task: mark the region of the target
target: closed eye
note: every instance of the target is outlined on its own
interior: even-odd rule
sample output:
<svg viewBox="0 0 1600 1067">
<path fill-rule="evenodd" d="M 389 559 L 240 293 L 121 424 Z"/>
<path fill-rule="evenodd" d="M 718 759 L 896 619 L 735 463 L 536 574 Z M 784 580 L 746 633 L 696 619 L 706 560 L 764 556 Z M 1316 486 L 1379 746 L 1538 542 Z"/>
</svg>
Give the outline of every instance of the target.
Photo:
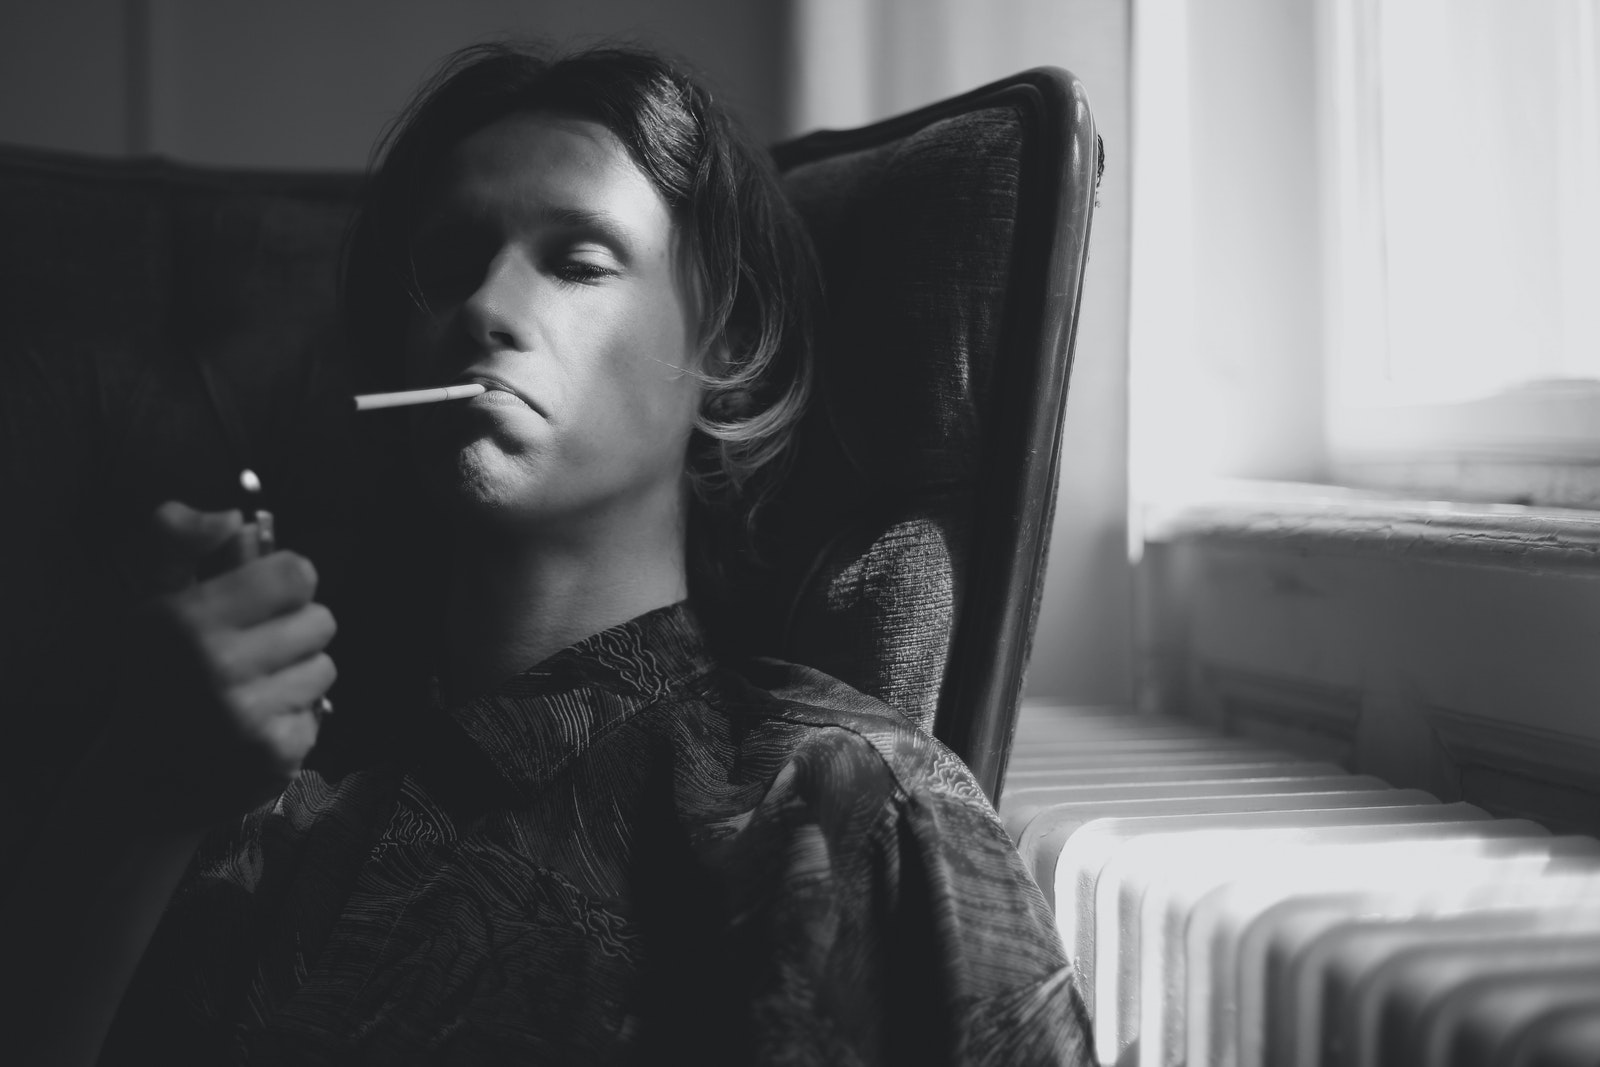
<svg viewBox="0 0 1600 1067">
<path fill-rule="evenodd" d="M 587 262 L 569 260 L 555 266 L 553 273 L 561 281 L 573 284 L 586 284 L 617 275 L 618 271 Z"/>
</svg>

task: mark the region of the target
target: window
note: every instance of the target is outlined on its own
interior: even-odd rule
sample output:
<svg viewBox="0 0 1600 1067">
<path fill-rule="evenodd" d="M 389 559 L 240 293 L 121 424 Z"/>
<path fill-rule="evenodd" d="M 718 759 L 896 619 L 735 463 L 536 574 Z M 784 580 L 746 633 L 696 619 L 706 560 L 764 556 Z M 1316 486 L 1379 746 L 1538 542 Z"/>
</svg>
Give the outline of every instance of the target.
<svg viewBox="0 0 1600 1067">
<path fill-rule="evenodd" d="M 1441 497 L 1600 507 L 1600 0 L 1143 0 L 1135 6 L 1135 172 L 1132 346 L 1134 478 L 1140 497 L 1161 497 L 1207 475 L 1333 482 Z"/>
<path fill-rule="evenodd" d="M 1593 505 L 1600 466 L 1600 21 L 1594 0 L 1512 3 L 1507 0 L 1335 0 L 1323 25 L 1326 241 L 1328 328 L 1327 369 L 1329 450 L 1334 474 L 1350 481 L 1540 502 Z"/>
</svg>

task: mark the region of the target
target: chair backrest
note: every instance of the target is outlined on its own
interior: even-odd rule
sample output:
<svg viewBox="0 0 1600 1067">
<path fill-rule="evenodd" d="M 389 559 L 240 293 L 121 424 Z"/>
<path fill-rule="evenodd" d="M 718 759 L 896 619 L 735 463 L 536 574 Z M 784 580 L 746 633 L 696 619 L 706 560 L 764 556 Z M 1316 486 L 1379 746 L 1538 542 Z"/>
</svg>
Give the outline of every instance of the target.
<svg viewBox="0 0 1600 1067">
<path fill-rule="evenodd" d="M 1055 500 L 1063 415 L 1101 153 L 1083 89 L 1066 71 L 1042 67 L 859 130 L 818 132 L 775 147 L 776 161 L 819 251 L 827 306 L 819 338 L 819 398 L 810 415 L 798 469 L 784 493 L 770 640 L 783 657 L 818 667 L 884 700 L 932 731 L 964 759 L 992 799 L 998 800 L 1037 614 Z"/>
</svg>

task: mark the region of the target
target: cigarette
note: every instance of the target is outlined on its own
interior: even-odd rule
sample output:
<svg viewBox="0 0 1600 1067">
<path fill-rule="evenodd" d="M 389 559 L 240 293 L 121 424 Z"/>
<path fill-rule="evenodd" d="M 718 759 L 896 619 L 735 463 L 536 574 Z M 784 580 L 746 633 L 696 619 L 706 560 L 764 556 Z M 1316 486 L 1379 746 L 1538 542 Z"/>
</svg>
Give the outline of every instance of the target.
<svg viewBox="0 0 1600 1067">
<path fill-rule="evenodd" d="M 355 410 L 360 411 L 432 403 L 455 399 L 465 399 L 478 396 L 487 391 L 485 385 L 474 383 L 433 388 L 396 392 L 357 395 L 353 398 Z"/>
</svg>

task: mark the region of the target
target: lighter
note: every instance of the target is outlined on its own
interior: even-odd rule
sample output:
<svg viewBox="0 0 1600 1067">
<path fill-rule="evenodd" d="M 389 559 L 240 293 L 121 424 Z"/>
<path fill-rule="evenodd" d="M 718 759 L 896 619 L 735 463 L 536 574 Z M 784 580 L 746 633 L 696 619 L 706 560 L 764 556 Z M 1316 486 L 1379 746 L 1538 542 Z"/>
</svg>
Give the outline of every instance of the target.
<svg viewBox="0 0 1600 1067">
<path fill-rule="evenodd" d="M 252 469 L 244 468 L 239 477 L 240 488 L 245 492 L 245 505 L 243 509 L 246 525 L 240 536 L 240 562 L 247 562 L 276 551 L 276 542 L 274 518 L 271 512 L 259 506 L 263 489 L 260 479 Z M 316 698 L 309 709 L 319 722 L 333 712 L 333 704 L 325 694 Z"/>
<path fill-rule="evenodd" d="M 246 495 L 246 506 L 242 509 L 247 527 L 241 534 L 241 561 L 246 562 L 271 553 L 276 547 L 274 520 L 271 512 L 257 506 L 260 502 L 262 491 L 262 482 L 252 469 L 242 469 L 239 479 L 240 485 Z"/>
</svg>

